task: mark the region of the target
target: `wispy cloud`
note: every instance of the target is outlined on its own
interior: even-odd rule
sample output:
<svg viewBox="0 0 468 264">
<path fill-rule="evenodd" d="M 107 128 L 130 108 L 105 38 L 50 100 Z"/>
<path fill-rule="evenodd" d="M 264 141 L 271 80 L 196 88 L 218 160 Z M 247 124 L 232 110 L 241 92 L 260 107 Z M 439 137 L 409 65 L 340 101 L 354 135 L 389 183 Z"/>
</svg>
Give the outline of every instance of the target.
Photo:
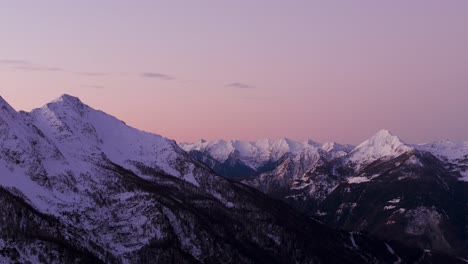
<svg viewBox="0 0 468 264">
<path fill-rule="evenodd" d="M 152 72 L 146 72 L 141 74 L 141 77 L 148 78 L 154 78 L 164 80 L 173 80 L 176 79 L 172 76 L 171 76 L 164 74 Z"/>
<path fill-rule="evenodd" d="M 27 71 L 47 71 L 56 72 L 60 72 L 65 71 L 61 68 L 53 67 L 35 66 L 30 65 L 27 65 L 23 66 L 15 66 L 10 68 L 15 69 Z"/>
<path fill-rule="evenodd" d="M 97 72 L 75 72 L 75 74 L 86 76 L 92 76 L 96 77 L 105 76 L 109 75 L 109 73 Z"/>
<path fill-rule="evenodd" d="M 53 67 L 36 63 L 31 62 L 26 60 L 12 59 L 0 59 L 0 65 L 3 65 L 11 69 L 16 70 L 43 72 L 61 72 L 75 74 L 85 76 L 92 76 L 96 77 L 110 75 L 110 73 L 98 72 L 85 72 L 71 71 L 58 67 Z"/>
<path fill-rule="evenodd" d="M 57 72 L 61 72 L 66 71 L 63 69 L 58 67 L 54 67 L 46 66 L 30 62 L 25 60 L 11 59 L 0 59 L 0 64 L 8 66 L 10 69 L 28 71 L 40 71 Z"/>
<path fill-rule="evenodd" d="M 91 85 L 83 84 L 79 86 L 87 88 L 99 89 L 103 89 L 106 87 L 99 85 Z"/>
<path fill-rule="evenodd" d="M 0 59 L 0 64 L 12 66 L 11 65 L 17 66 L 20 65 L 30 65 L 32 64 L 28 62 L 23 60 L 6 59 Z"/>
<path fill-rule="evenodd" d="M 245 100 L 262 101 L 271 101 L 275 99 L 273 97 L 269 97 L 253 96 L 249 96 L 247 97 L 241 97 L 239 98 Z"/>
<path fill-rule="evenodd" d="M 234 82 L 234 83 L 227 84 L 226 87 L 236 88 L 243 89 L 252 89 L 256 87 L 254 86 L 243 83 L 238 82 Z"/>
</svg>

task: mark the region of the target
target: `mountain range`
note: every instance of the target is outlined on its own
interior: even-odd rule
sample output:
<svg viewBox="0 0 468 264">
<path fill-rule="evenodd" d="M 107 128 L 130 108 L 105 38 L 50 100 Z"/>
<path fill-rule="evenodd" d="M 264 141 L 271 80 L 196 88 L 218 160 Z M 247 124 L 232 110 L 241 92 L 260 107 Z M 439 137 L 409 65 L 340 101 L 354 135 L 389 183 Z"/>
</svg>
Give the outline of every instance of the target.
<svg viewBox="0 0 468 264">
<path fill-rule="evenodd" d="M 406 151 L 406 147 L 395 142 L 397 157 L 388 158 L 377 150 L 371 158 L 358 150 L 336 144 L 319 146 L 315 143 L 296 144 L 288 139 L 275 145 L 275 154 L 259 151 L 274 144 L 269 141 L 260 142 L 257 150 L 242 143 L 231 149 L 211 154 L 203 149 L 187 152 L 174 141 L 155 134 L 140 131 L 101 111 L 92 108 L 73 96 L 65 95 L 31 112 L 17 111 L 0 97 L 0 231 L 0 263 L 465 263 L 460 252 L 467 244 L 458 237 L 444 237 L 449 245 L 433 246 L 433 250 L 417 248 L 394 239 L 383 239 L 379 232 L 355 227 L 360 222 L 348 220 L 354 217 L 347 206 L 360 191 L 353 189 L 387 178 L 397 179 L 393 174 L 395 164 L 412 163 L 404 180 L 421 177 L 418 172 L 427 161 L 433 163 L 427 185 L 438 179 L 441 196 L 455 185 L 461 188 L 450 193 L 461 196 L 458 203 L 466 205 L 461 181 L 452 174 L 462 169 L 463 160 L 439 162 L 439 158 Z M 424 233 L 428 227 L 439 230 L 453 211 L 440 212 L 438 207 L 420 206 L 413 209 L 406 205 L 407 199 L 403 192 L 396 193 L 400 200 L 385 201 L 392 209 L 374 208 L 380 212 L 395 212 L 405 205 L 405 216 L 421 219 L 423 224 L 411 226 L 409 234 Z M 275 197 L 288 201 L 315 201 L 316 205 L 298 206 L 300 212 Z M 229 166 L 239 171 L 232 174 L 235 180 L 225 178 L 215 165 L 230 171 Z M 340 189 L 349 194 L 339 206 L 333 195 Z M 457 211 L 459 217 L 452 220 L 463 222 L 464 211 Z M 377 166 L 388 168 L 376 177 Z M 425 226 L 426 215 L 431 217 L 430 227 Z M 452 197 L 447 201 L 434 197 L 433 201 L 450 202 Z M 426 149 L 442 149 L 437 144 Z M 247 160 L 245 153 L 255 153 Z M 355 205 L 355 210 L 361 212 L 360 205 Z M 456 248 L 451 241 L 460 241 Z M 334 160 L 342 160 L 339 167 Z M 333 209 L 338 206 L 342 213 Z"/>
<path fill-rule="evenodd" d="M 322 144 L 311 140 L 300 142 L 288 139 L 270 140 L 260 140 L 255 142 L 235 141 L 201 141 L 193 143 L 183 143 L 179 145 L 195 158 L 209 166 L 220 175 L 236 180 L 253 187 L 275 198 L 286 202 L 296 209 L 333 227 L 355 232 L 364 232 L 380 238 L 398 241 L 404 244 L 455 254 L 468 258 L 468 142 L 458 142 L 444 141 L 427 144 L 407 144 L 386 130 L 382 130 L 357 146 L 343 145 L 332 142 Z"/>
</svg>

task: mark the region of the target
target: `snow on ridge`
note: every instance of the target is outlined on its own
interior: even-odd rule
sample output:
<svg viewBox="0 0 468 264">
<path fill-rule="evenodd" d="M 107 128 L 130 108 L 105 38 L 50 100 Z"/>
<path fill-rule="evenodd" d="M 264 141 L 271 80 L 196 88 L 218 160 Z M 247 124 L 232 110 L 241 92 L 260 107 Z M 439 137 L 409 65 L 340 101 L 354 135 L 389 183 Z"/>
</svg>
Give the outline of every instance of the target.
<svg viewBox="0 0 468 264">
<path fill-rule="evenodd" d="M 343 145 L 333 142 L 320 143 L 310 140 L 303 142 L 284 138 L 277 140 L 263 139 L 255 141 L 241 141 L 237 140 L 225 141 L 223 140 L 209 141 L 202 140 L 194 143 L 183 143 L 179 145 L 186 151 L 196 150 L 209 153 L 215 159 L 221 162 L 225 162 L 233 152 L 238 152 L 238 156 L 241 161 L 255 170 L 267 162 L 272 161 L 277 161 L 286 154 L 299 155 L 305 155 L 311 157 L 317 154 L 330 158 L 347 157 L 347 160 L 357 164 L 361 163 L 365 165 L 375 160 L 383 158 L 395 157 L 407 152 L 415 150 L 404 143 L 397 137 L 393 135 L 387 130 L 381 130 L 373 136 L 356 147 L 349 145 Z"/>
<path fill-rule="evenodd" d="M 421 144 L 413 145 L 413 147 L 419 151 L 428 152 L 444 162 L 448 162 L 461 167 L 456 169 L 462 177 L 458 180 L 468 181 L 468 141 L 464 141 L 460 142 L 444 140 L 445 141 L 441 141 L 425 144 Z"/>
<path fill-rule="evenodd" d="M 229 155 L 236 149 L 232 146 L 232 142 L 222 140 L 210 141 L 201 140 L 201 141 L 193 143 L 180 143 L 179 146 L 186 151 L 189 152 L 193 150 L 204 152 L 205 151 L 209 153 L 215 159 L 219 161 L 223 162 L 228 159 Z"/>
<path fill-rule="evenodd" d="M 39 109 L 35 109 L 30 113 L 36 125 L 50 138 L 54 139 L 56 144 L 67 157 L 76 159 L 77 155 L 85 157 L 102 153 L 113 162 L 137 173 L 138 169 L 132 162 L 136 161 L 148 167 L 163 171 L 168 174 L 184 179 L 188 182 L 199 185 L 188 165 L 183 165 L 187 168 L 180 171 L 178 163 L 183 162 L 186 158 L 185 154 L 174 141 L 155 134 L 142 131 L 127 125 L 122 121 L 101 111 L 93 109 L 81 102 L 78 98 L 67 95 L 63 95 Z"/>
<path fill-rule="evenodd" d="M 202 140 L 192 143 L 179 143 L 181 148 L 188 152 L 195 150 L 209 153 L 215 159 L 221 162 L 225 162 L 233 152 L 238 152 L 239 159 L 251 168 L 256 169 L 270 161 L 276 161 L 288 154 L 314 156 L 320 151 L 331 153 L 339 153 L 334 156 L 341 156 L 346 155 L 349 151 L 348 145 L 341 145 L 333 142 L 322 144 L 312 140 L 302 141 L 297 141 L 286 138 L 282 138 L 277 140 L 266 139 L 262 139 L 255 141 L 251 141 L 229 140 L 231 141 L 220 140 L 210 141 Z"/>
<path fill-rule="evenodd" d="M 387 130 L 381 130 L 373 136 L 356 147 L 349 145 L 343 145 L 333 142 L 318 143 L 312 140 L 302 142 L 284 138 L 277 140 L 263 139 L 255 141 L 241 141 L 237 140 L 225 141 L 224 140 L 210 141 L 202 140 L 198 142 L 179 144 L 186 151 L 196 150 L 209 153 L 215 159 L 221 162 L 225 162 L 234 151 L 238 151 L 240 160 L 249 166 L 255 169 L 268 161 L 280 159 L 283 155 L 288 154 L 296 155 L 304 153 L 315 153 L 322 151 L 321 153 L 330 153 L 329 157 L 334 158 L 347 156 L 349 161 L 356 163 L 369 163 L 375 160 L 386 157 L 395 157 L 407 152 L 415 150 L 404 143 L 397 137 L 393 135 Z"/>
<path fill-rule="evenodd" d="M 351 178 L 347 178 L 347 182 L 351 184 L 357 184 L 367 182 L 371 181 L 370 180 L 370 179 L 366 177 L 349 177 Z"/>
<path fill-rule="evenodd" d="M 417 144 L 412 146 L 418 150 L 429 152 L 436 156 L 440 158 L 445 158 L 450 161 L 458 160 L 468 158 L 468 141 L 458 142 L 445 140 L 431 143 L 423 144 Z"/>
<path fill-rule="evenodd" d="M 342 157 L 348 155 L 355 147 L 351 145 L 345 145 L 339 144 L 335 142 L 327 142 L 323 144 L 322 144 L 320 148 L 322 150 L 328 153 L 329 155 L 330 153 L 332 157 Z"/>
<path fill-rule="evenodd" d="M 62 94 L 62 95 L 55 99 L 51 101 L 51 103 L 64 102 L 69 102 L 75 104 L 83 104 L 81 100 L 77 97 L 67 94 Z"/>
</svg>

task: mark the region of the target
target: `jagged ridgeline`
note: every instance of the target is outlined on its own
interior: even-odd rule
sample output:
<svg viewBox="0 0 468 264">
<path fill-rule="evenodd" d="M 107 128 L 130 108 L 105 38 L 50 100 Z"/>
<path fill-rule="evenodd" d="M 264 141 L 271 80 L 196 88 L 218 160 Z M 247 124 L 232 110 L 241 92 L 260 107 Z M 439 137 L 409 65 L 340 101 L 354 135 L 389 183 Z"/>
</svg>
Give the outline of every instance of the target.
<svg viewBox="0 0 468 264">
<path fill-rule="evenodd" d="M 236 166 L 247 167 L 254 171 L 244 175 L 238 175 L 234 178 L 273 197 L 284 201 L 300 211 L 331 226 L 355 232 L 366 232 L 383 239 L 388 239 L 424 249 L 436 250 L 468 258 L 468 142 L 454 142 L 446 141 L 416 145 L 406 144 L 386 130 L 382 130 L 358 146 L 341 145 L 333 142 L 322 144 L 313 141 L 299 142 L 288 139 L 272 140 L 262 140 L 254 142 L 232 141 L 205 141 L 179 144 L 194 157 L 210 166 L 222 176 L 232 177 L 222 172 Z"/>
<path fill-rule="evenodd" d="M 115 118 L 82 103 L 78 98 L 65 95 L 40 108 L 29 112 L 17 112 L 0 97 L 0 235 L 0 263 L 393 263 L 397 262 L 415 263 L 462 263 L 461 259 L 445 254 L 406 247 L 398 243 L 380 240 L 359 233 L 335 230 L 295 211 L 288 206 L 244 184 L 228 180 L 215 174 L 211 168 L 193 158 L 171 140 L 132 128 Z"/>
</svg>

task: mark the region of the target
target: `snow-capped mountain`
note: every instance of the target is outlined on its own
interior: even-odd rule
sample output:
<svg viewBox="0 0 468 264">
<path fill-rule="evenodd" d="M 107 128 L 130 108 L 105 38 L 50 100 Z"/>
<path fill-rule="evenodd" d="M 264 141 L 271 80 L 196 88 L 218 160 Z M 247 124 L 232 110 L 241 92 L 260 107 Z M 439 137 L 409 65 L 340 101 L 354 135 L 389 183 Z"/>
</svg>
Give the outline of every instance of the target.
<svg viewBox="0 0 468 264">
<path fill-rule="evenodd" d="M 360 169 L 360 168 L 364 167 L 377 160 L 386 159 L 391 159 L 399 156 L 407 152 L 411 152 L 413 149 L 401 141 L 398 137 L 393 135 L 387 130 L 381 130 L 378 132 L 369 139 L 365 141 L 359 145 L 348 154 L 347 161 L 357 165 L 356 171 Z"/>
<path fill-rule="evenodd" d="M 424 144 L 414 145 L 413 147 L 420 151 L 424 152 L 428 152 L 435 156 L 447 164 L 447 169 L 457 172 L 459 172 L 463 181 L 468 181 L 468 142 L 461 142 L 443 141 L 428 144 Z"/>
<path fill-rule="evenodd" d="M 115 118 L 82 103 L 78 98 L 65 95 L 30 113 L 16 111 L 0 97 L 0 207 L 0 263 L 344 263 L 388 263 L 402 260 L 407 262 L 443 260 L 456 263 L 462 261 L 449 256 L 406 247 L 394 242 L 385 242 L 360 234 L 333 230 L 294 211 L 289 207 L 245 185 L 227 180 L 214 174 L 210 168 L 194 159 L 169 139 L 132 128 Z M 245 163 L 250 165 L 261 164 L 259 156 L 274 160 L 295 147 L 286 141 L 271 145 L 271 153 L 262 153 Z M 228 154 L 235 159 L 256 151 L 245 146 L 244 150 Z M 310 147 L 311 156 L 323 151 Z"/>
<path fill-rule="evenodd" d="M 247 174 L 241 174 L 236 176 L 241 177 L 245 177 L 272 170 L 290 156 L 296 157 L 296 159 L 310 160 L 320 156 L 334 157 L 334 158 L 346 155 L 353 147 L 349 145 L 342 145 L 332 142 L 320 144 L 311 140 L 304 142 L 295 141 L 285 138 L 274 140 L 265 139 L 252 142 L 234 140 L 230 141 L 219 140 L 217 141 L 207 141 L 203 140 L 193 143 L 183 143 L 179 144 L 183 149 L 190 153 L 197 155 L 198 159 L 205 160 L 215 160 L 219 163 L 218 166 L 229 166 L 233 164 L 233 158 L 237 166 L 248 167 L 251 171 Z M 236 178 L 231 175 L 221 174 L 227 177 Z M 231 167 L 230 172 L 237 170 Z"/>
<path fill-rule="evenodd" d="M 407 144 L 386 130 L 382 130 L 354 148 L 346 146 L 314 143 L 308 148 L 283 149 L 282 158 L 271 164 L 268 170 L 238 176 L 244 183 L 256 188 L 273 197 L 287 202 L 297 209 L 330 225 L 352 231 L 364 231 L 383 238 L 390 239 L 425 248 L 460 254 L 468 259 L 468 220 L 468 183 L 466 182 L 468 170 L 468 144 L 446 141 L 429 144 L 413 145 Z M 202 146 L 216 146 L 216 142 L 204 142 L 200 144 L 182 145 L 190 153 L 194 146 L 211 158 L 215 159 L 211 154 L 210 149 Z M 235 145 L 230 151 L 236 151 Z M 240 157 L 240 161 L 249 159 Z"/>
</svg>

